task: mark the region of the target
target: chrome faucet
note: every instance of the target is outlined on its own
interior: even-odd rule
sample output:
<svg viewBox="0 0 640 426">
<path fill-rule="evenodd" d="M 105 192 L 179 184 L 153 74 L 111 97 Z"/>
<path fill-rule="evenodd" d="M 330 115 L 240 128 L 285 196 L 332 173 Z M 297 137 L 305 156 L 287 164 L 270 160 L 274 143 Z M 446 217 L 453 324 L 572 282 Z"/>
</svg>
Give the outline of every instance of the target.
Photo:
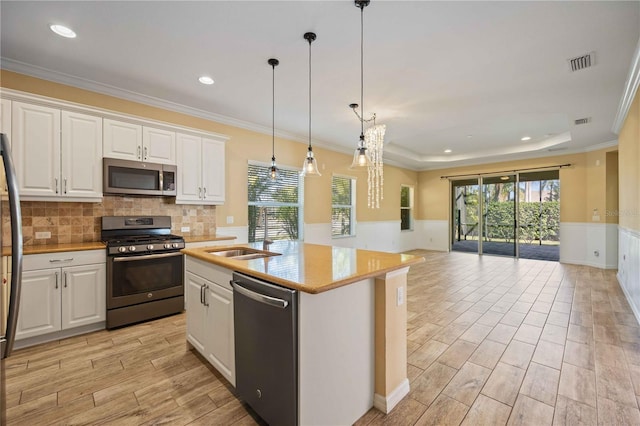
<svg viewBox="0 0 640 426">
<path fill-rule="evenodd" d="M 263 241 L 263 249 L 264 251 L 268 251 L 269 247 L 274 241 L 268 238 L 265 238 Z"/>
</svg>

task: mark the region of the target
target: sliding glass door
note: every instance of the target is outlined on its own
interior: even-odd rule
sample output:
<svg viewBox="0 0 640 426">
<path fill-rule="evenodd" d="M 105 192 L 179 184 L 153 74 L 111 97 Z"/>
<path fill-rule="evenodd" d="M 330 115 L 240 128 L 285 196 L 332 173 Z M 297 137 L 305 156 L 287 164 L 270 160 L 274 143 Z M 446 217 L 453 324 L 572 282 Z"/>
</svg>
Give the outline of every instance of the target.
<svg viewBox="0 0 640 426">
<path fill-rule="evenodd" d="M 488 175 L 451 181 L 452 212 L 451 225 L 451 250 L 487 254 L 509 256 L 532 259 L 559 260 L 559 222 L 560 183 L 558 169 L 532 172 L 508 173 L 497 175 Z"/>
<path fill-rule="evenodd" d="M 482 240 L 480 253 L 487 254 L 510 256 L 516 256 L 516 247 L 517 243 L 516 236 L 516 174 L 481 177 L 483 198 L 482 209 L 483 213 L 482 217 L 483 221 Z"/>
<path fill-rule="evenodd" d="M 560 191 L 559 170 L 554 170 L 536 172 L 520 173 L 519 178 L 519 202 L 518 211 L 519 257 L 531 259 L 554 260 L 559 260 Z"/>
<path fill-rule="evenodd" d="M 452 250 L 468 252 L 478 252 L 479 244 L 480 227 L 479 218 L 479 186 L 477 178 L 469 180 L 452 181 L 453 216 L 452 221 Z"/>
</svg>

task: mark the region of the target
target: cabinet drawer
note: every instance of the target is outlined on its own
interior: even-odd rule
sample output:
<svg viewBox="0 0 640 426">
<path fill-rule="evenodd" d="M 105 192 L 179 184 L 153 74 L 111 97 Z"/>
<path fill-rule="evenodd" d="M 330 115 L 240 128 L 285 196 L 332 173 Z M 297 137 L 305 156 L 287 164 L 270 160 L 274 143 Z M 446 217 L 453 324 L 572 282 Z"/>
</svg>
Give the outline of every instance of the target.
<svg viewBox="0 0 640 426">
<path fill-rule="evenodd" d="M 102 263 L 106 263 L 106 251 L 102 249 L 97 250 L 90 250 L 67 252 L 25 255 L 23 263 L 23 267 L 24 271 L 61 267 L 73 266 L 91 264 Z"/>
<path fill-rule="evenodd" d="M 186 255 L 185 270 L 197 275 L 218 285 L 229 290 L 233 290 L 230 284 L 232 277 L 232 271 L 214 264 L 190 257 Z"/>
</svg>

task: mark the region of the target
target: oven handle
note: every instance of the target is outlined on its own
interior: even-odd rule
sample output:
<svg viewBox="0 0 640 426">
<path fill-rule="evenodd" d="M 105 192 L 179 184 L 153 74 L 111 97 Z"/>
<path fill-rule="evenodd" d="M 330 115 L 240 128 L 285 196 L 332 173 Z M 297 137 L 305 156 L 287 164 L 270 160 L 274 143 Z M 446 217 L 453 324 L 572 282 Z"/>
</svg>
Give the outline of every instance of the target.
<svg viewBox="0 0 640 426">
<path fill-rule="evenodd" d="M 171 257 L 178 256 L 182 256 L 182 252 L 173 252 L 169 253 L 154 254 L 137 256 L 121 257 L 114 257 L 113 260 L 115 262 L 126 262 L 140 260 L 155 259 Z"/>
</svg>

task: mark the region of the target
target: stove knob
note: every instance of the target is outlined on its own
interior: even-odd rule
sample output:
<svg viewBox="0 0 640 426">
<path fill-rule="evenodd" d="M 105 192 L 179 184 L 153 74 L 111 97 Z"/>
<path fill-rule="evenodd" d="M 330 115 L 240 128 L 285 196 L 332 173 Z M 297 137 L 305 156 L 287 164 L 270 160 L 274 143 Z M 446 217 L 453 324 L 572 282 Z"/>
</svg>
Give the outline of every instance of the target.
<svg viewBox="0 0 640 426">
<path fill-rule="evenodd" d="M 146 246 L 147 250 L 152 250 L 154 249 L 154 245 L 150 244 Z"/>
<path fill-rule="evenodd" d="M 171 248 L 171 244 L 169 243 L 165 243 L 164 246 L 165 249 L 169 249 Z"/>
<path fill-rule="evenodd" d="M 126 252 L 127 250 L 127 248 L 123 246 L 122 246 L 118 248 L 118 251 L 122 253 L 122 252 Z"/>
<path fill-rule="evenodd" d="M 132 252 L 135 251 L 136 251 L 136 247 L 134 246 L 130 246 L 128 250 Z"/>
<path fill-rule="evenodd" d="M 173 243 L 172 246 L 174 248 L 178 248 L 179 246 L 179 244 L 177 243 Z"/>
</svg>

